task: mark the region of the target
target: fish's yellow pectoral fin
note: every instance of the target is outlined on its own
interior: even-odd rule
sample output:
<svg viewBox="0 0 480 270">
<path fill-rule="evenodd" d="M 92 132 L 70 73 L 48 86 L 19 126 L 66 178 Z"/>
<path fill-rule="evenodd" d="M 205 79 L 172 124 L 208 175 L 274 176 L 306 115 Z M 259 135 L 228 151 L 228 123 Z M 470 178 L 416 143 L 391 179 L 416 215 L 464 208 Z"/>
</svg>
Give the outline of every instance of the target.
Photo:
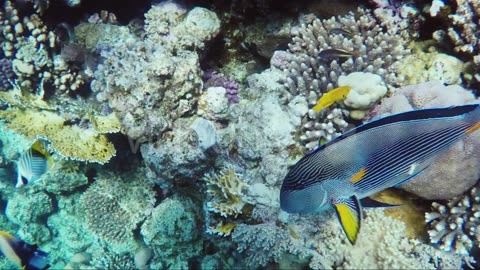
<svg viewBox="0 0 480 270">
<path fill-rule="evenodd" d="M 348 239 L 352 245 L 356 242 L 360 228 L 362 216 L 361 207 L 358 200 L 355 196 L 349 197 L 351 198 L 342 199 L 338 201 L 333 204 L 335 211 L 345 233 Z"/>
</svg>

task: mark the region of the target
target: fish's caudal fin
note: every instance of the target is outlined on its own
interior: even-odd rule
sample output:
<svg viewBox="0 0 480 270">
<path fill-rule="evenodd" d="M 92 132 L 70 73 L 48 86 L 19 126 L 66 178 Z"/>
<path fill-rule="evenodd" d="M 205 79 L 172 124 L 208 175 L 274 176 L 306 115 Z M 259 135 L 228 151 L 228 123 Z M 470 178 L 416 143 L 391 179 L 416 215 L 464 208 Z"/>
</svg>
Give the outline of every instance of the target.
<svg viewBox="0 0 480 270">
<path fill-rule="evenodd" d="M 339 199 L 333 202 L 334 209 L 345 233 L 348 239 L 352 245 L 356 242 L 360 228 L 362 217 L 362 210 L 359 202 L 356 196 L 350 196 L 352 197 Z"/>
</svg>

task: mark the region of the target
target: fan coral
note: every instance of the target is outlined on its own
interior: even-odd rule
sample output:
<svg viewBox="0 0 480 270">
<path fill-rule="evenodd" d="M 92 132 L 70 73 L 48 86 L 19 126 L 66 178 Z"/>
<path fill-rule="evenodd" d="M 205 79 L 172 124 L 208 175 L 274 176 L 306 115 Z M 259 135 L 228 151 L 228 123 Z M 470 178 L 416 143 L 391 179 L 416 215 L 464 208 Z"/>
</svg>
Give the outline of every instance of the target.
<svg viewBox="0 0 480 270">
<path fill-rule="evenodd" d="M 474 185 L 480 176 L 480 170 L 477 165 L 480 161 L 480 156 L 472 154 L 480 151 L 479 136 L 479 132 L 474 132 L 472 135 L 455 144 L 445 153 L 441 154 L 436 162 L 429 167 L 421 174 L 417 176 L 411 181 L 400 187 L 405 190 L 427 199 L 449 199 L 464 192 Z M 470 91 L 464 89 L 457 85 L 445 86 L 438 80 L 429 82 L 408 86 L 398 90 L 390 97 L 383 100 L 381 105 L 377 106 L 373 111 L 371 116 L 375 118 L 420 108 L 444 107 L 454 105 L 459 105 L 478 102 Z"/>
<path fill-rule="evenodd" d="M 428 232 L 431 242 L 436 245 L 441 249 L 449 252 L 453 251 L 458 254 L 468 256 L 470 251 L 474 245 L 480 248 L 480 189 L 473 187 L 468 194 L 456 197 L 450 200 L 445 204 L 441 204 L 436 202 L 432 203 L 432 211 L 425 214 L 426 222 L 432 227 Z"/>
</svg>

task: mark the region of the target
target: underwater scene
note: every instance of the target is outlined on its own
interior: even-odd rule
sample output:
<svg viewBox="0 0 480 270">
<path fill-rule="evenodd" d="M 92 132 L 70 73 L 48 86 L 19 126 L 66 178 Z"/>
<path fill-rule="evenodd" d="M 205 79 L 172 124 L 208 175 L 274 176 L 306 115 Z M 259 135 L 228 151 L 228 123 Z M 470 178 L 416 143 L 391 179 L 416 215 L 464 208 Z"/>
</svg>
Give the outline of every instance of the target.
<svg viewBox="0 0 480 270">
<path fill-rule="evenodd" d="M 0 174 L 0 269 L 303 269 L 480 269 L 480 0 L 298 0 L 4 0 L 0 4 Z"/>
</svg>

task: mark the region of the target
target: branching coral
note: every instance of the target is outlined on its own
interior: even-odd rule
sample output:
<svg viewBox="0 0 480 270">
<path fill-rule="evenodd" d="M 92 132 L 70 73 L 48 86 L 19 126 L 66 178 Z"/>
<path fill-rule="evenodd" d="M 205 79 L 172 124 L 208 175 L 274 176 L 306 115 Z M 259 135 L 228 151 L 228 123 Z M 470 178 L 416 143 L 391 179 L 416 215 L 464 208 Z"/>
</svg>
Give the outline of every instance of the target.
<svg viewBox="0 0 480 270">
<path fill-rule="evenodd" d="M 206 211 L 214 213 L 221 217 L 217 218 L 211 214 L 207 212 L 207 232 L 221 235 L 222 236 L 228 236 L 237 225 L 231 220 L 242 214 L 246 203 L 244 200 L 245 195 L 248 185 L 242 180 L 241 175 L 237 173 L 233 167 L 227 167 L 217 174 L 211 172 L 202 179 L 207 183 L 207 189 L 206 191 L 208 195 L 206 206 Z M 218 222 L 218 224 L 213 224 L 214 222 Z M 215 221 L 219 219 L 221 221 Z"/>
<path fill-rule="evenodd" d="M 480 190 L 478 186 L 473 188 L 465 195 L 456 197 L 444 204 L 435 202 L 431 205 L 433 211 L 425 214 L 426 221 L 432 229 L 428 231 L 432 243 L 436 245 L 441 249 L 449 252 L 452 251 L 460 255 L 464 255 L 468 256 L 471 249 L 475 246 L 480 247 Z"/>
<path fill-rule="evenodd" d="M 283 55 L 284 59 L 291 58 L 284 62 L 285 85 L 288 90 L 287 98 L 300 95 L 306 98 L 310 107 L 314 106 L 321 95 L 338 86 L 338 79 L 343 75 L 347 75 L 356 72 L 372 73 L 380 76 L 388 89 L 402 84 L 403 78 L 397 76 L 396 71 L 400 65 L 400 60 L 410 51 L 405 48 L 406 40 L 402 39 L 395 31 L 387 32 L 380 26 L 378 22 L 367 10 L 359 9 L 357 15 L 352 14 L 323 20 L 315 19 L 310 23 L 301 25 L 298 29 L 293 31 L 294 35 L 289 46 L 290 56 Z M 301 140 L 309 149 L 313 148 L 318 144 L 318 140 L 322 138 L 327 141 L 346 130 L 348 123 L 344 120 L 349 113 L 332 107 L 319 114 L 311 109 L 303 121 L 305 125 Z M 327 50 L 341 50 L 336 53 Z M 325 52 L 332 55 L 318 55 Z M 335 56 L 343 52 L 344 56 Z"/>
<path fill-rule="evenodd" d="M 78 71 L 61 59 L 59 55 L 51 56 L 56 46 L 55 41 L 55 34 L 47 28 L 38 14 L 23 17 L 23 20 L 20 20 L 19 12 L 11 1 L 5 1 L 3 9 L 0 13 L 0 26 L 2 30 L 0 33 L 0 41 L 2 46 L 3 54 L 11 61 L 18 85 L 23 88 L 33 92 L 42 92 L 47 88 L 54 88 L 57 93 L 71 92 L 75 92 L 84 82 L 83 78 Z"/>
<path fill-rule="evenodd" d="M 397 86 L 402 83 L 402 78 L 398 78 L 395 73 L 400 63 L 399 61 L 410 51 L 404 48 L 406 41 L 393 33 L 386 33 L 374 18 L 365 9 L 358 9 L 358 17 L 352 14 L 323 20 L 317 19 L 306 25 L 302 25 L 295 33 L 289 46 L 289 51 L 292 55 L 291 62 L 284 70 L 287 76 L 286 85 L 291 95 L 295 96 L 299 94 L 306 96 L 309 101 L 316 102 L 319 95 L 333 88 L 339 77 L 355 71 L 369 72 L 381 75 L 388 87 Z M 319 53 L 328 49 L 338 49 L 349 52 L 353 55 L 344 61 L 339 57 L 332 57 L 335 59 L 327 59 L 319 57 Z"/>
</svg>

